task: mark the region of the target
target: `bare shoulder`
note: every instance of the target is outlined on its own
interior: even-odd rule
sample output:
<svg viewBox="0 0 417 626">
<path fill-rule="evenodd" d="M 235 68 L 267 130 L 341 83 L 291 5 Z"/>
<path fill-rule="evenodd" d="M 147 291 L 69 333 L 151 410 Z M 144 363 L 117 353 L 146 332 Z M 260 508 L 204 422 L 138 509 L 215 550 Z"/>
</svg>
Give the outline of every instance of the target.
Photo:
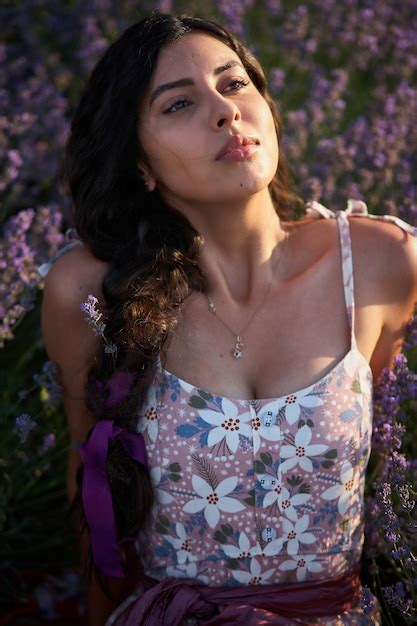
<svg viewBox="0 0 417 626">
<path fill-rule="evenodd" d="M 381 300 L 388 305 L 403 306 L 407 309 L 417 301 L 417 238 L 404 230 L 396 224 L 364 217 L 349 217 L 354 263 L 356 262 L 356 270 L 365 275 L 373 282 L 374 287 L 380 294 Z"/>
<path fill-rule="evenodd" d="M 368 312 L 364 317 L 373 327 L 376 323 L 381 325 L 381 333 L 372 355 L 371 366 L 375 376 L 378 376 L 384 367 L 392 367 L 396 355 L 401 351 L 407 323 L 413 314 L 417 300 L 417 238 L 395 223 L 363 217 L 351 217 L 349 221 L 352 241 L 354 271 L 359 303 L 373 302 L 373 306 L 367 307 Z"/>
<path fill-rule="evenodd" d="M 69 304 L 74 300 L 79 301 L 80 296 L 88 295 L 87 292 L 98 296 L 101 295 L 101 287 L 102 281 L 108 269 L 108 264 L 98 259 L 90 252 L 86 246 L 82 245 L 74 248 L 65 253 L 55 261 L 49 271 L 45 281 L 44 293 L 46 297 L 58 297 L 61 302 Z"/>
<path fill-rule="evenodd" d="M 93 256 L 86 246 L 77 246 L 64 254 L 55 261 L 49 271 L 45 280 L 42 307 L 42 331 L 45 344 L 49 357 L 60 365 L 62 369 L 66 369 L 69 363 L 76 361 L 81 364 L 91 354 L 95 352 L 98 342 L 91 329 L 86 323 L 80 306 L 87 298 L 89 294 L 94 294 L 103 304 L 103 299 L 101 285 L 108 268 L 107 264 Z"/>
</svg>

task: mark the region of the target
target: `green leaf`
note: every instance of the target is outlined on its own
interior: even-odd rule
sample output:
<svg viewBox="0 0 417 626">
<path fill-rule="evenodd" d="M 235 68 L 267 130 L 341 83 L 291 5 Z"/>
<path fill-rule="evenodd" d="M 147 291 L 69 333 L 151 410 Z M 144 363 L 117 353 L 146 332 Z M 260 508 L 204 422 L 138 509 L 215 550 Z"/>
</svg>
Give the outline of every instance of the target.
<svg viewBox="0 0 417 626">
<path fill-rule="evenodd" d="M 255 459 L 254 466 L 255 473 L 261 474 L 265 472 L 265 465 L 260 461 Z"/>
<path fill-rule="evenodd" d="M 273 462 L 272 456 L 268 453 L 261 453 L 261 459 L 263 463 L 267 466 L 271 466 Z"/>
<path fill-rule="evenodd" d="M 302 479 L 300 476 L 292 475 L 291 477 L 287 479 L 288 484 L 291 486 L 295 486 L 299 485 L 302 481 Z"/>
<path fill-rule="evenodd" d="M 352 391 L 356 392 L 357 393 L 361 393 L 362 390 L 361 389 L 360 381 L 359 379 L 355 379 L 352 383 L 351 387 Z"/>
<path fill-rule="evenodd" d="M 207 403 L 199 396 L 193 395 L 195 396 L 192 396 L 188 403 L 190 407 L 194 408 L 199 409 L 207 408 Z"/>
<path fill-rule="evenodd" d="M 307 421 L 307 425 L 311 428 L 314 428 L 314 422 L 309 418 Z"/>
<path fill-rule="evenodd" d="M 223 532 L 226 536 L 232 536 L 233 534 L 233 529 L 230 524 L 223 524 L 222 523 L 221 528 Z"/>
<path fill-rule="evenodd" d="M 327 469 L 333 466 L 334 464 L 334 462 L 330 460 L 326 460 L 321 462 L 322 467 L 326 468 Z"/>
<path fill-rule="evenodd" d="M 254 489 L 249 491 L 249 497 L 244 500 L 244 502 L 250 506 L 255 506 L 255 491 Z"/>
<path fill-rule="evenodd" d="M 327 451 L 324 456 L 328 459 L 333 459 L 337 457 L 337 449 L 332 449 L 328 451 Z"/>
<path fill-rule="evenodd" d="M 177 474 L 170 474 L 169 477 L 171 481 L 175 482 L 179 482 L 181 479 L 181 475 Z"/>
<path fill-rule="evenodd" d="M 214 540 L 222 544 L 227 543 L 227 538 L 225 534 L 218 530 L 216 530 L 213 535 Z"/>
<path fill-rule="evenodd" d="M 170 471 L 176 473 L 180 473 L 181 471 L 181 467 L 179 463 L 178 462 L 174 462 L 169 465 L 168 468 Z"/>
<path fill-rule="evenodd" d="M 200 389 L 198 389 L 198 392 L 201 397 L 205 400 L 208 401 L 212 401 L 213 399 L 213 395 L 204 390 Z"/>
<path fill-rule="evenodd" d="M 226 560 L 226 567 L 228 567 L 230 569 L 239 569 L 239 562 L 235 559 L 230 559 Z"/>
</svg>

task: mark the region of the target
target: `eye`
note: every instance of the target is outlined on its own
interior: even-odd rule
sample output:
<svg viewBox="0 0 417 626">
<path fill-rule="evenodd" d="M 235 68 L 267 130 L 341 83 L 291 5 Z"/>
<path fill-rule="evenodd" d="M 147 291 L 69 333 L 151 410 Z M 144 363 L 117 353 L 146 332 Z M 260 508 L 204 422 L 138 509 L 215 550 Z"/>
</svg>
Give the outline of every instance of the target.
<svg viewBox="0 0 417 626">
<path fill-rule="evenodd" d="M 163 114 L 167 114 L 175 112 L 182 109 L 187 107 L 185 106 L 189 101 L 183 98 L 176 101 L 165 110 L 164 109 Z M 247 86 L 250 81 L 245 79 L 234 79 L 228 83 L 228 87 L 232 86 L 232 89 L 236 89 L 240 90 L 243 87 Z"/>
<path fill-rule="evenodd" d="M 240 89 L 243 87 L 248 85 L 250 81 L 249 80 L 241 79 L 235 79 L 229 83 L 229 86 L 232 85 L 239 88 Z"/>
<path fill-rule="evenodd" d="M 178 110 L 185 108 L 184 106 L 178 106 L 188 102 L 186 99 L 181 99 L 179 100 L 178 100 L 171 105 L 165 110 L 162 112 L 165 114 L 177 111 Z"/>
</svg>

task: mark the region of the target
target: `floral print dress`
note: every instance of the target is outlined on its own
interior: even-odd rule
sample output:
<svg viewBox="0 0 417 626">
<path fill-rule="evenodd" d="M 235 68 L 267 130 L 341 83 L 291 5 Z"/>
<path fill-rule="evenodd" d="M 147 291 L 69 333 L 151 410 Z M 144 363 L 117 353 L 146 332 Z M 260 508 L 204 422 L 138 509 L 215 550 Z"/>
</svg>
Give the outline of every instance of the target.
<svg viewBox="0 0 417 626">
<path fill-rule="evenodd" d="M 251 400 L 222 397 L 198 388 L 165 370 L 159 360 L 156 378 L 137 420 L 137 429 L 145 438 L 147 456 L 156 502 L 136 544 L 146 574 L 159 580 L 169 576 L 195 578 L 211 586 L 260 585 L 329 579 L 347 572 L 361 557 L 364 536 L 363 501 L 365 473 L 370 453 L 372 426 L 372 373 L 369 365 L 357 347 L 354 331 L 355 303 L 351 246 L 348 216 L 363 217 L 395 223 L 406 232 L 417 237 L 417 229 L 396 217 L 369 215 L 364 201 L 348 200 L 347 210 L 334 212 L 315 201 L 307 204 L 307 213 L 315 218 L 338 219 L 345 302 L 351 333 L 351 349 L 325 376 L 313 384 L 280 397 Z M 378 606 L 367 616 L 359 606 L 327 620 L 309 620 L 326 626 L 380 624 Z M 39 269 L 41 276 L 45 276 L 56 258 L 82 242 L 71 237 L 70 243 Z M 139 588 L 107 619 L 106 626 L 110 626 L 125 607 L 141 594 Z"/>
<path fill-rule="evenodd" d="M 141 532 L 137 546 L 146 574 L 160 580 L 168 576 L 196 578 L 211 586 L 258 585 L 318 580 L 335 577 L 348 571 L 361 557 L 364 536 L 363 501 L 365 473 L 370 453 L 372 426 L 372 373 L 369 365 L 357 347 L 354 331 L 355 300 L 348 214 L 367 216 L 366 203 L 349 200 L 347 211 L 332 212 L 316 202 L 307 204 L 307 212 L 315 217 L 336 218 L 338 223 L 346 309 L 351 331 L 351 348 L 344 358 L 316 383 L 276 398 L 245 400 L 219 396 L 198 388 L 163 369 L 159 360 L 155 384 L 150 388 L 147 402 L 138 416 L 137 429 L 144 434 L 148 460 L 156 501 L 147 525 Z M 319 623 L 332 625 L 380 623 L 377 608 L 369 617 L 358 607 Z M 394 222 L 414 235 L 416 230 L 398 218 L 389 216 L 368 216 Z"/>
</svg>

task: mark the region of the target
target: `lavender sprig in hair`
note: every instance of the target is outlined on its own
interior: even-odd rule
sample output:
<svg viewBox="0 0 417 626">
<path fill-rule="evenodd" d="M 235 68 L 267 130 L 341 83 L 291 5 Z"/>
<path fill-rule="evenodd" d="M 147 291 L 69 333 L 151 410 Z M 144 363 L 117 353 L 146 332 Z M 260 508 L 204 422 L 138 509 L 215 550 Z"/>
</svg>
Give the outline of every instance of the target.
<svg viewBox="0 0 417 626">
<path fill-rule="evenodd" d="M 103 321 L 103 315 L 98 308 L 98 300 L 93 294 L 89 294 L 86 302 L 81 303 L 80 307 L 85 313 L 85 321 L 92 327 L 93 331 L 96 336 L 101 336 L 104 342 L 104 353 L 112 355 L 113 360 L 117 350 L 117 346 L 112 342 L 108 341 L 104 333 L 106 325 Z"/>
</svg>

